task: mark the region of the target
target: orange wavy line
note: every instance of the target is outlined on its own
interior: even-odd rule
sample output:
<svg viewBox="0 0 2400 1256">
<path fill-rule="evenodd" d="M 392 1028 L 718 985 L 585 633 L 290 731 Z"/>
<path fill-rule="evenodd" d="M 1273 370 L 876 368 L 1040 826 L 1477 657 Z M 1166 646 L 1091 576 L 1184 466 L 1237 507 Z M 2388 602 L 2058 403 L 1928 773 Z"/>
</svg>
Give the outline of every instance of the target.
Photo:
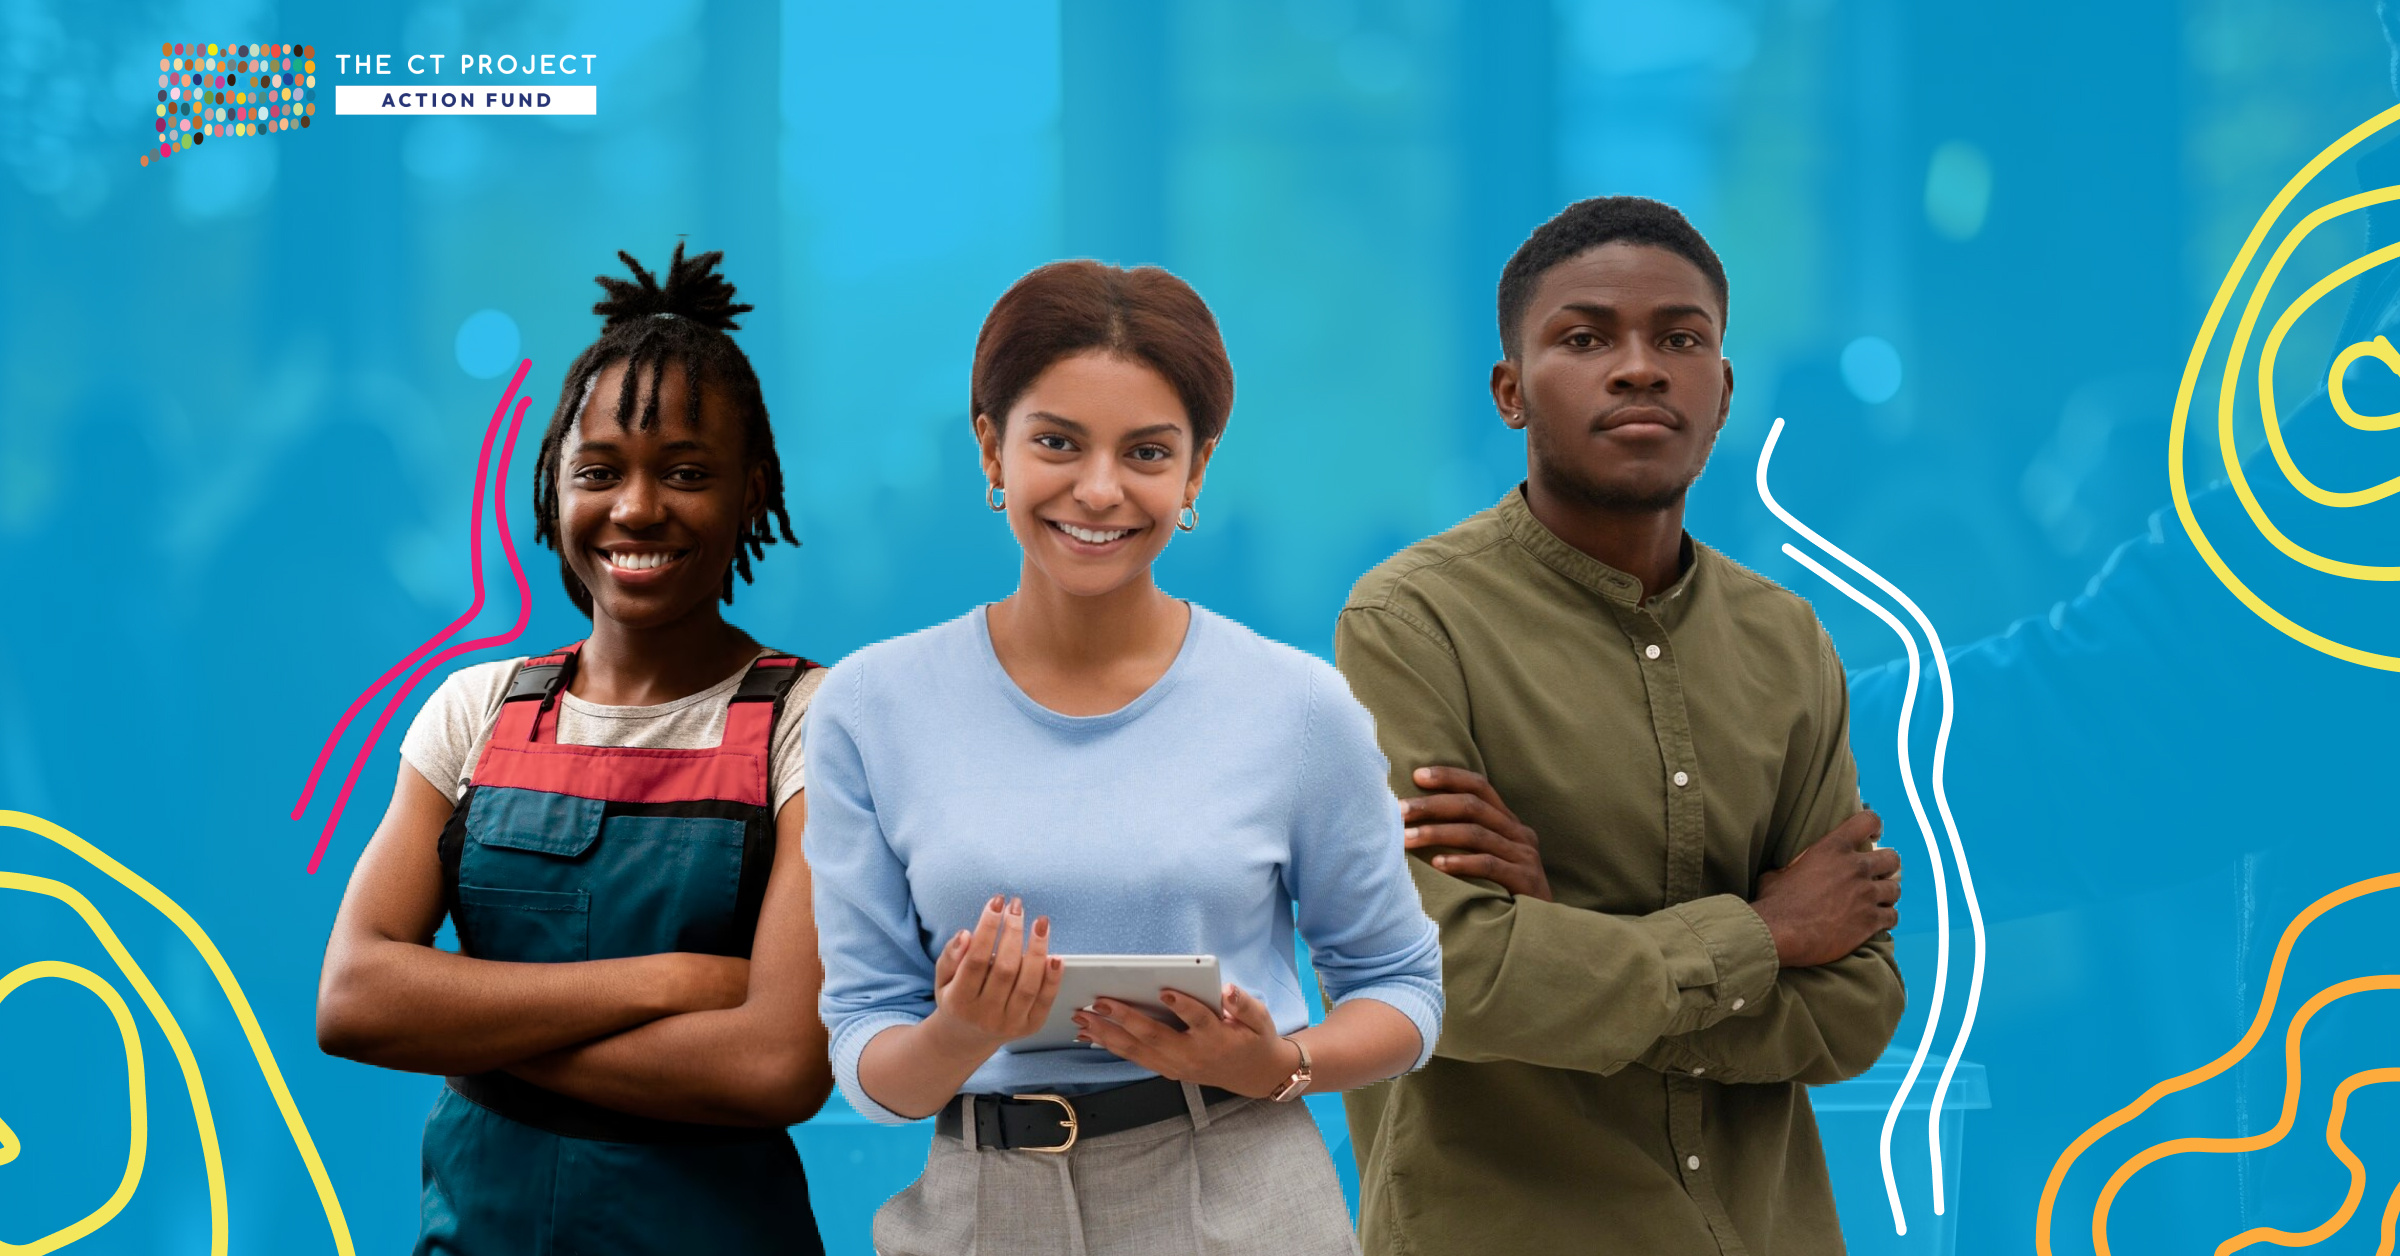
<svg viewBox="0 0 2400 1256">
<path fill-rule="evenodd" d="M 2350 1184 L 2342 1204 L 2328 1220 L 2309 1230 L 2295 1233 L 2270 1227 L 2257 1227 L 2227 1240 L 2216 1249 L 2215 1256 L 2225 1256 L 2262 1242 L 2285 1247 L 2311 1246 L 2345 1227 L 2365 1194 L 2365 1168 L 2355 1152 L 2342 1140 L 2340 1133 L 2351 1093 L 2365 1086 L 2400 1081 L 2400 1068 L 2385 1068 L 2357 1073 L 2341 1082 L 2333 1096 L 2326 1129 L 2327 1145 L 2349 1170 Z"/>
<path fill-rule="evenodd" d="M 2379 1246 L 2374 1256 L 2393 1256 L 2395 1244 L 2395 1225 L 2400 1222 L 2400 1187 L 2396 1187 L 2382 1215 Z"/>
<path fill-rule="evenodd" d="M 2352 978 L 2317 993 L 2295 1014 L 2285 1036 L 2286 1081 L 2281 1113 L 2277 1124 L 2265 1133 L 2239 1138 L 2212 1138 L 2192 1137 L 2169 1140 L 2141 1151 L 2117 1170 L 2102 1189 L 2094 1214 L 2092 1228 L 2095 1250 L 2102 1256 L 2108 1256 L 2107 1218 L 2118 1192 L 2137 1172 L 2153 1163 L 2178 1155 L 2196 1152 L 2220 1154 L 2257 1150 L 2278 1143 L 2295 1125 L 2301 1084 L 2300 1043 L 2306 1026 L 2316 1013 L 2332 1003 L 2355 994 L 2379 990 L 2400 990 L 2400 974 Z"/>
<path fill-rule="evenodd" d="M 2271 1022 L 2290 954 L 2300 934 L 2326 912 L 2356 899 L 2400 886 L 2400 872 L 2355 882 L 2325 895 L 2306 908 L 2286 927 L 2271 962 L 2259 1008 L 2246 1034 L 2231 1050 L 2204 1066 L 2153 1085 L 2139 1099 L 2098 1122 L 2073 1141 L 2055 1163 L 2044 1185 L 2037 1212 L 2036 1243 L 2040 1256 L 2053 1256 L 2051 1229 L 2057 1198 L 2065 1179 L 2080 1156 L 2103 1137 L 2139 1117 L 2160 1100 L 2218 1076 L 2247 1056 L 2261 1038 Z M 2100 1256 L 2107 1256 L 2105 1235 L 2097 1224 L 2095 1236 Z M 2389 1245 L 2379 1256 L 2390 1256 Z"/>
<path fill-rule="evenodd" d="M 2262 1134 L 2237 1138 L 2186 1137 L 2160 1143 L 2138 1153 L 2112 1174 L 2100 1194 L 2092 1222 L 2093 1245 L 2099 1256 L 2109 1256 L 2106 1221 L 2118 1192 L 2138 1172 L 2149 1165 L 2177 1155 L 2198 1152 L 2221 1154 L 2258 1150 L 2280 1141 L 2295 1126 L 2301 1085 L 2300 1042 L 2307 1023 L 2327 1005 L 2355 994 L 2380 990 L 2400 990 L 2400 975 L 2380 975 L 2350 979 L 2327 988 L 2311 998 L 2294 1016 L 2285 1036 L 2286 1081 L 2281 1114 L 2276 1125 Z"/>
</svg>

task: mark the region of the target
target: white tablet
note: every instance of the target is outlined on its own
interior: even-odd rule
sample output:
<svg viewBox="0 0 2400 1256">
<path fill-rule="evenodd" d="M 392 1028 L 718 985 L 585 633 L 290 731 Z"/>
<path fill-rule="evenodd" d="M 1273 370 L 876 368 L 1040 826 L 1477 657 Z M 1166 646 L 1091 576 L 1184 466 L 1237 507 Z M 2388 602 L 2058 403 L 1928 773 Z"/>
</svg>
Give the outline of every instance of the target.
<svg viewBox="0 0 2400 1256">
<path fill-rule="evenodd" d="M 1160 990 L 1171 988 L 1199 1000 L 1213 1010 L 1222 1011 L 1218 961 L 1214 955 L 1060 955 L 1063 965 L 1060 989 L 1043 1026 L 1034 1033 L 1006 1044 L 1004 1050 L 1019 1053 L 1058 1049 L 1087 1049 L 1093 1045 L 1075 1041 L 1079 1030 L 1071 1017 L 1100 998 L 1109 998 L 1135 1006 L 1173 1027 L 1183 1024 L 1159 1000 Z"/>
</svg>

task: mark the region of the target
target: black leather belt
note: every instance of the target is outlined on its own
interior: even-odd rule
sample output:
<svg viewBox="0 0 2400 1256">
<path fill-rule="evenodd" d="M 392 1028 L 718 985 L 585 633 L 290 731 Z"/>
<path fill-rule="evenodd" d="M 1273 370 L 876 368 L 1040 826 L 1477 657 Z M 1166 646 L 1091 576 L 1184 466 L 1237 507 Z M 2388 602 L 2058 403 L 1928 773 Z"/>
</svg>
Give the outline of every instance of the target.
<svg viewBox="0 0 2400 1256">
<path fill-rule="evenodd" d="M 935 1120 L 938 1135 L 962 1138 L 962 1109 L 972 1106 L 977 1136 L 971 1141 L 977 1150 L 1022 1150 L 1058 1153 L 1068 1150 L 1081 1139 L 1102 1136 L 1190 1114 L 1181 1083 L 1163 1078 L 1154 1078 L 1079 1096 L 1040 1094 L 959 1096 L 944 1107 Z M 1242 1096 L 1217 1087 L 1201 1086 L 1203 1103 L 1212 1105 Z"/>
<path fill-rule="evenodd" d="M 646 1144 L 734 1144 L 785 1136 L 782 1129 L 716 1125 L 665 1120 L 621 1112 L 548 1090 L 503 1071 L 467 1076 L 453 1076 L 446 1079 L 450 1088 L 469 1100 L 501 1116 L 564 1137 L 607 1142 Z"/>
</svg>

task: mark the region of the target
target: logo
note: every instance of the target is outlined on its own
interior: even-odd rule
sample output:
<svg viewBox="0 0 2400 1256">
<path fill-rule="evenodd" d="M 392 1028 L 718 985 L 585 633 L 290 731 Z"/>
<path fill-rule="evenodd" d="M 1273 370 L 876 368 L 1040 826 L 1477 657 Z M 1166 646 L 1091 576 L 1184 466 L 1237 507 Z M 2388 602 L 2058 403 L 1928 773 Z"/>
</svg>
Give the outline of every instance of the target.
<svg viewBox="0 0 2400 1256">
<path fill-rule="evenodd" d="M 154 146 L 140 157 L 143 167 L 207 142 L 261 138 L 310 127 L 316 109 L 316 66 L 314 45 L 162 43 L 159 64 Z"/>
</svg>

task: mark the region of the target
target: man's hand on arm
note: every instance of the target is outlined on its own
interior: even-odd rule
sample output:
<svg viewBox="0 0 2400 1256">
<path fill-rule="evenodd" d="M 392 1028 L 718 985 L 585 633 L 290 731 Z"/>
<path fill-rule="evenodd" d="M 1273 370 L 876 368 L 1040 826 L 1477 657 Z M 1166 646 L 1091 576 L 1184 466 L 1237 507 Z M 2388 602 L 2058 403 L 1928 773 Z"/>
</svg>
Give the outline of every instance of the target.
<svg viewBox="0 0 2400 1256">
<path fill-rule="evenodd" d="M 1900 890 L 1900 855 L 1878 845 L 1881 819 L 1871 811 L 1860 811 L 1802 850 L 1787 866 L 1762 873 L 1752 905 L 1774 939 L 1780 968 L 1818 967 L 1848 957 L 1878 932 L 1895 927 Z M 1417 786 L 1438 792 L 1402 801 L 1408 850 L 1433 850 L 1431 865 L 1449 875 L 1492 880 L 1515 895 L 1553 901 L 1536 834 L 1516 817 L 1484 775 L 1459 768 L 1426 765 L 1411 773 Z"/>
<path fill-rule="evenodd" d="M 1769 997 L 1753 1006 L 1758 1017 L 1726 1020 L 1715 1028 L 1661 1039 L 1641 1061 L 1666 1071 L 1703 1073 L 1732 1081 L 1833 1080 L 1822 1057 L 1835 1054 L 1801 1013 L 1806 1002 L 1876 1002 L 1877 973 L 1889 970 L 1888 943 L 1875 940 L 1896 921 L 1900 863 L 1897 853 L 1877 847 L 1881 819 L 1862 810 L 1834 827 L 1783 867 L 1762 873 L 1753 907 L 1773 939 L 1781 975 Z M 1552 900 L 1536 839 L 1482 775 L 1458 768 L 1426 767 L 1411 773 L 1414 784 L 1437 793 L 1404 802 L 1410 850 L 1437 849 L 1429 862 L 1450 876 L 1493 881 L 1517 896 Z"/>
<path fill-rule="evenodd" d="M 1484 775 L 1457 767 L 1423 766 L 1411 773 L 1414 784 L 1430 793 L 1402 800 L 1406 848 L 1413 852 L 1434 851 L 1429 863 L 1446 874 L 1492 880 L 1516 896 L 1554 901 L 1535 832 L 1516 818 Z"/>
<path fill-rule="evenodd" d="M 1375 734 L 1392 769 L 1392 791 L 1405 801 L 1423 793 L 1465 794 L 1476 801 L 1446 804 L 1479 815 L 1489 805 L 1491 823 L 1428 814 L 1422 824 L 1468 824 L 1412 854 L 1409 865 L 1426 912 L 1440 928 L 1446 1007 L 1435 1053 L 1448 1060 L 1504 1061 L 1606 1074 L 1633 1062 L 1665 1035 L 1703 1029 L 1765 996 L 1775 985 L 1775 957 L 1768 931 L 1741 895 L 1716 895 L 1641 916 L 1620 917 L 1545 901 L 1533 892 L 1549 890 L 1534 839 L 1499 800 L 1463 787 L 1422 784 L 1416 767 L 1451 765 L 1476 773 L 1485 766 L 1467 716 L 1469 708 L 1460 661 L 1430 616 L 1388 608 L 1353 606 L 1345 610 L 1335 629 L 1335 660 L 1357 699 L 1375 715 Z M 1435 866 L 1429 854 L 1491 857 L 1491 878 Z M 1497 849 L 1472 849 L 1457 840 L 1490 841 Z"/>
<path fill-rule="evenodd" d="M 1774 937 L 1779 965 L 1785 969 L 1814 967 L 1846 958 L 1878 933 L 1896 925 L 1900 862 L 1897 852 L 1876 845 L 1882 825 L 1874 812 L 1860 811 L 1802 850 L 1787 866 L 1761 874 L 1752 907 Z"/>
<path fill-rule="evenodd" d="M 1664 1039 L 1640 1063 L 1660 1071 L 1704 1075 L 1724 1082 L 1828 1084 L 1866 1071 L 1888 1047 L 1906 1006 L 1906 995 L 1888 929 L 1898 920 L 1899 856 L 1874 846 L 1881 820 L 1861 808 L 1850 741 L 1849 697 L 1838 657 L 1819 628 L 1818 709 L 1813 750 L 1796 768 L 1769 835 L 1769 859 L 1783 864 L 1760 875 L 1749 904 L 1776 955 L 1779 971 L 1768 993 L 1714 1026 Z"/>
</svg>

